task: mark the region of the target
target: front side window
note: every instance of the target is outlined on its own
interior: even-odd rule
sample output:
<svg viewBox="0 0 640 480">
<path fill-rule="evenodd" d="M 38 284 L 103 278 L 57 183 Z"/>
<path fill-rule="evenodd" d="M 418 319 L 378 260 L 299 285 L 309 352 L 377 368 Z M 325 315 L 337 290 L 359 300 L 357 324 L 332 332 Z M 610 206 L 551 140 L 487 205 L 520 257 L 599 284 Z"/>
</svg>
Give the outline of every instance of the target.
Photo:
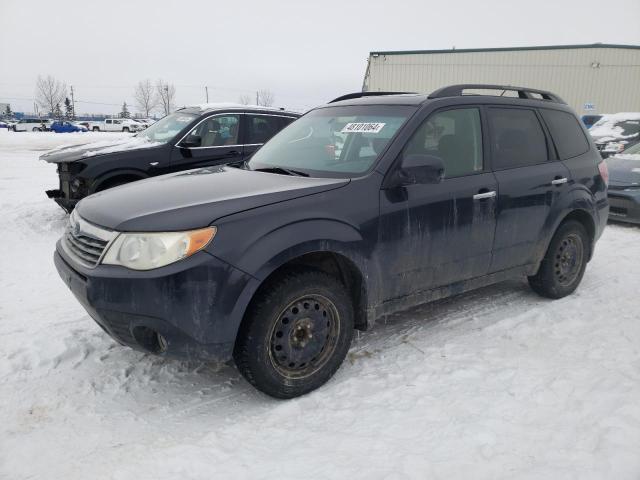
<svg viewBox="0 0 640 480">
<path fill-rule="evenodd" d="M 285 128 L 262 147 L 252 158 L 249 163 L 249 168 L 282 168 L 299 170 L 314 176 L 347 177 L 365 172 L 373 167 L 384 150 L 399 129 L 415 111 L 415 107 L 407 106 L 375 106 L 345 106 L 321 108 L 308 113 Z"/>
<path fill-rule="evenodd" d="M 277 133 L 280 130 L 278 117 L 262 115 L 247 115 L 248 125 L 248 137 L 247 144 L 263 144 Z"/>
<path fill-rule="evenodd" d="M 192 147 L 218 147 L 238 144 L 239 122 L 239 115 L 218 115 L 207 118 L 194 127 L 184 140 Z"/>
<path fill-rule="evenodd" d="M 445 169 L 444 174 L 446 178 L 462 176 L 472 174 L 483 170 L 482 134 L 479 108 L 461 108 L 435 113 L 425 120 L 408 142 L 403 152 L 404 155 L 414 154 L 431 155 L 442 158 Z"/>
<path fill-rule="evenodd" d="M 547 147 L 544 133 L 536 115 L 533 110 L 513 108 L 488 108 L 488 115 L 492 139 L 493 161 L 493 169 L 505 169 L 545 163 L 548 159 Z"/>
<path fill-rule="evenodd" d="M 137 135 L 138 138 L 143 138 L 153 142 L 165 143 L 173 139 L 199 116 L 189 113 L 176 112 L 162 118 Z"/>
</svg>

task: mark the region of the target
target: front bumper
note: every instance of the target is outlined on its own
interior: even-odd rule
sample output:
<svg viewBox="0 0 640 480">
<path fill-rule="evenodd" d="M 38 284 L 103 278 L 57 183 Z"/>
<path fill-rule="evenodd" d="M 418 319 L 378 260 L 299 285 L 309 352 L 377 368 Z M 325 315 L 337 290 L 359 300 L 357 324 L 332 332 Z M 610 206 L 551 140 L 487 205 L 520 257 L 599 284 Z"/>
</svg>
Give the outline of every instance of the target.
<svg viewBox="0 0 640 480">
<path fill-rule="evenodd" d="M 616 221 L 640 224 L 640 189 L 631 189 L 629 190 L 609 190 L 608 195 L 609 205 L 610 203 L 609 219 Z"/>
<path fill-rule="evenodd" d="M 99 326 L 118 342 L 137 350 L 158 354 L 192 359 L 225 361 L 231 358 L 236 335 L 245 309 L 257 284 L 257 280 L 204 251 L 198 253 L 189 258 L 164 267 L 148 271 L 135 271 L 116 266 L 100 265 L 92 269 L 85 268 L 74 263 L 65 253 L 58 242 L 54 260 L 58 273 L 77 299 Z"/>
</svg>

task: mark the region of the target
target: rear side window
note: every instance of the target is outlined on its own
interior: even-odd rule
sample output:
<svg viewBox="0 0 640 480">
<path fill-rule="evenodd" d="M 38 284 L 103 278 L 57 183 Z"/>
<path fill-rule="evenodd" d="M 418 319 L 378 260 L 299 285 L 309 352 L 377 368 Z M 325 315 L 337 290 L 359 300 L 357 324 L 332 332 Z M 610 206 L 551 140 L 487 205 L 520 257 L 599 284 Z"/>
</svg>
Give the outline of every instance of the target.
<svg viewBox="0 0 640 480">
<path fill-rule="evenodd" d="M 520 167 L 539 164 L 548 161 L 548 156 L 545 135 L 534 111 L 526 109 L 506 108 L 489 108 L 488 115 L 491 132 L 491 137 L 493 156 L 493 166 L 495 170 Z"/>
<path fill-rule="evenodd" d="M 263 115 L 248 115 L 248 144 L 262 144 L 267 141 L 280 130 L 279 117 Z"/>
<path fill-rule="evenodd" d="M 541 114 L 548 127 L 561 159 L 568 159 L 586 153 L 589 149 L 589 144 L 576 118 L 569 113 L 555 110 L 542 109 Z"/>
</svg>

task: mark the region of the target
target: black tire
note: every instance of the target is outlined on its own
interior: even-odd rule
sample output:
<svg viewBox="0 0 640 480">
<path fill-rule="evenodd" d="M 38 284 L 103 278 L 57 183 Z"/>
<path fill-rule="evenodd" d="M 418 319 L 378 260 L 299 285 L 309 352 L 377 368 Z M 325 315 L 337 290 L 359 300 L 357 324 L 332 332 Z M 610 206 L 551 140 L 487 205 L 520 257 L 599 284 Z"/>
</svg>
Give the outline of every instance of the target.
<svg viewBox="0 0 640 480">
<path fill-rule="evenodd" d="M 129 133 L 130 131 L 131 130 L 127 127 L 123 127 L 122 132 L 125 133 Z"/>
<path fill-rule="evenodd" d="M 33 127 L 32 130 L 32 132 L 38 132 L 42 131 L 41 128 L 35 127 Z"/>
<path fill-rule="evenodd" d="M 570 220 L 560 225 L 553 237 L 537 274 L 527 278 L 532 289 L 541 296 L 554 299 L 562 298 L 574 292 L 581 281 L 590 255 L 590 241 L 585 227 L 578 221 Z"/>
<path fill-rule="evenodd" d="M 284 399 L 300 396 L 318 388 L 330 379 L 343 362 L 351 342 L 354 327 L 352 302 L 340 280 L 323 272 L 314 270 L 302 270 L 286 273 L 270 283 L 260 291 L 252 302 L 239 331 L 234 350 L 234 360 L 240 372 L 254 387 L 271 396 Z"/>
<path fill-rule="evenodd" d="M 100 131 L 99 127 L 95 126 L 92 129 L 93 132 L 98 132 Z"/>
</svg>

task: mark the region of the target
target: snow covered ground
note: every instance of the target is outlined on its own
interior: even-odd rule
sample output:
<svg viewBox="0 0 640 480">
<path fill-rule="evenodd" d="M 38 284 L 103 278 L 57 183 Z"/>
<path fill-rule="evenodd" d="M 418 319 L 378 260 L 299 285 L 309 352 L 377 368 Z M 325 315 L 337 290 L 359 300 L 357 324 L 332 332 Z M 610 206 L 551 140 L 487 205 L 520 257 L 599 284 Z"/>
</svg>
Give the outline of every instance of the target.
<svg viewBox="0 0 640 480">
<path fill-rule="evenodd" d="M 32 479 L 332 479 L 639 479 L 640 471 L 640 228 L 609 225 L 577 293 L 565 299 L 553 302 L 534 295 L 523 281 L 512 281 L 397 315 L 358 337 L 343 367 L 327 385 L 306 397 L 278 402 L 253 390 L 232 366 L 199 364 L 156 358 L 117 345 L 89 318 L 58 277 L 52 263 L 53 246 L 65 227 L 66 216 L 43 192 L 57 186 L 54 166 L 36 160 L 42 149 L 89 140 L 103 140 L 107 134 L 8 133 L 0 133 L 0 479 Z"/>
</svg>

